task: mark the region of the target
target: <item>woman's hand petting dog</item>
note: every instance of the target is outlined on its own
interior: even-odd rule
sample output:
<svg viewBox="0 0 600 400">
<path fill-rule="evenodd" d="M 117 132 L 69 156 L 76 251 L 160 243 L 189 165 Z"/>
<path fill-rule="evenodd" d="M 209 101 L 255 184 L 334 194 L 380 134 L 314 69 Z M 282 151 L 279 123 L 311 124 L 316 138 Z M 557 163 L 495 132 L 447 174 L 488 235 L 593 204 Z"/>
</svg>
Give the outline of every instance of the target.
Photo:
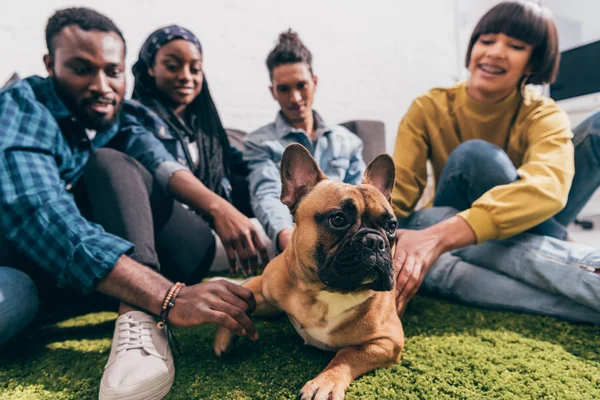
<svg viewBox="0 0 600 400">
<path fill-rule="evenodd" d="M 402 316 L 408 303 L 416 293 L 421 285 L 426 274 L 443 253 L 476 243 L 476 237 L 474 232 L 463 218 L 455 216 L 423 230 L 407 230 L 401 229 L 397 230 L 395 251 L 393 259 L 395 269 L 397 274 L 396 279 L 396 300 L 398 315 Z"/>
</svg>

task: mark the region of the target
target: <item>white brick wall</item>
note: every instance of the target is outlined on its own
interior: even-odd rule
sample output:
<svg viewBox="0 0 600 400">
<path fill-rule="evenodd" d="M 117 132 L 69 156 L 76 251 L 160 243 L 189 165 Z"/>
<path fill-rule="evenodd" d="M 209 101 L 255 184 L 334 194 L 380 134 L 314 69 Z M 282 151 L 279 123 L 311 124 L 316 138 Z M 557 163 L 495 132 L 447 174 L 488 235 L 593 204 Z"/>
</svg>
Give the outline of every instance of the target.
<svg viewBox="0 0 600 400">
<path fill-rule="evenodd" d="M 289 27 L 295 29 L 313 53 L 315 72 L 320 79 L 315 106 L 328 121 L 337 122 L 360 118 L 384 120 L 387 130 L 387 150 L 392 151 L 397 125 L 414 97 L 434 86 L 451 84 L 461 72 L 457 57 L 456 13 L 458 0 L 423 0 L 419 1 L 381 0 L 362 1 L 318 0 L 287 1 L 279 0 L 105 0 L 101 1 L 81 0 L 77 3 L 61 0 L 23 0 L 15 2 L 0 0 L 0 47 L 2 58 L 0 65 L 0 83 L 5 81 L 15 70 L 21 75 L 44 74 L 42 56 L 45 52 L 44 27 L 48 17 L 57 9 L 76 4 L 94 8 L 112 18 L 123 31 L 128 43 L 127 66 L 129 70 L 143 41 L 154 28 L 173 23 L 181 24 L 196 33 L 204 47 L 206 74 L 225 126 L 250 131 L 274 119 L 277 108 L 268 91 L 268 76 L 264 62 L 279 33 Z"/>
</svg>

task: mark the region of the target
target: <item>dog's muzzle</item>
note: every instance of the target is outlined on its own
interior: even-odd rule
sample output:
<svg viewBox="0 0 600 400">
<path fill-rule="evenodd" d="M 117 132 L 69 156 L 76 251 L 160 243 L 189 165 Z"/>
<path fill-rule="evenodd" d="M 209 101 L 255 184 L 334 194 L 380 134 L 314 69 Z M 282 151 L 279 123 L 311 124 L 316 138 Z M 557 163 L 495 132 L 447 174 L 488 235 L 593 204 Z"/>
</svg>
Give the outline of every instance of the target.
<svg viewBox="0 0 600 400">
<path fill-rule="evenodd" d="M 321 280 L 329 286 L 337 289 L 349 291 L 366 288 L 378 291 L 387 291 L 392 289 L 394 281 L 393 266 L 390 246 L 386 239 L 380 232 L 370 229 L 363 229 L 346 241 L 336 253 L 326 258 L 326 262 L 319 269 L 318 273 Z"/>
</svg>

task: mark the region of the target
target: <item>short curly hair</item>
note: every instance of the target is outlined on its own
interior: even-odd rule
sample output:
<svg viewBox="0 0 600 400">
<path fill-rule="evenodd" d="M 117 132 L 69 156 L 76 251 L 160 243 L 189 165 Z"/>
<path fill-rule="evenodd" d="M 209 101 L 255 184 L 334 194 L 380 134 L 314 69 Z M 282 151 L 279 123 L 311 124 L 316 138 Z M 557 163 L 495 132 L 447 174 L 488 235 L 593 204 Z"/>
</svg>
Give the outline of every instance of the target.
<svg viewBox="0 0 600 400">
<path fill-rule="evenodd" d="M 267 58 L 266 63 L 271 80 L 273 76 L 273 70 L 277 67 L 284 64 L 299 63 L 303 63 L 307 64 L 312 75 L 312 54 L 304 45 L 296 32 L 293 32 L 290 28 L 288 31 L 284 32 L 279 35 L 279 41 L 273 50 L 269 54 Z"/>
<path fill-rule="evenodd" d="M 548 9 L 532 2 L 516 1 L 504 1 L 489 10 L 481 19 L 476 26 L 470 39 L 466 56 L 466 66 L 469 67 L 472 49 L 480 35 L 492 33 L 501 33 L 523 41 L 533 46 L 533 51 L 531 55 L 532 74 L 526 83 L 538 84 L 551 83 L 555 81 L 559 66 L 560 54 L 558 47 L 558 38 L 557 29 L 553 17 Z"/>
<path fill-rule="evenodd" d="M 95 30 L 109 33 L 113 32 L 119 35 L 123 42 L 125 50 L 125 40 L 122 33 L 111 19 L 91 9 L 82 7 L 75 7 L 58 10 L 49 18 L 45 31 L 45 36 L 47 48 L 50 55 L 53 55 L 56 47 L 56 38 L 62 29 L 71 25 L 75 25 L 85 31 Z"/>
</svg>

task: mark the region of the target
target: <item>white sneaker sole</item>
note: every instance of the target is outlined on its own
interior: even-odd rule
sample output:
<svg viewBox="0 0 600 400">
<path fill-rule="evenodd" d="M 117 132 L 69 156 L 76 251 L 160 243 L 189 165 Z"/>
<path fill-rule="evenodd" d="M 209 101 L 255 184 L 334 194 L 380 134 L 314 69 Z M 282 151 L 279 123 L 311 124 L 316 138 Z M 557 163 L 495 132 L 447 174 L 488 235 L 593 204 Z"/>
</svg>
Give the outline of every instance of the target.
<svg viewBox="0 0 600 400">
<path fill-rule="evenodd" d="M 171 363 L 168 367 L 168 373 L 157 379 L 140 383 L 124 388 L 115 389 L 106 387 L 102 380 L 100 384 L 99 400 L 159 400 L 166 396 L 173 385 L 175 372 L 173 361 L 171 358 Z"/>
</svg>

